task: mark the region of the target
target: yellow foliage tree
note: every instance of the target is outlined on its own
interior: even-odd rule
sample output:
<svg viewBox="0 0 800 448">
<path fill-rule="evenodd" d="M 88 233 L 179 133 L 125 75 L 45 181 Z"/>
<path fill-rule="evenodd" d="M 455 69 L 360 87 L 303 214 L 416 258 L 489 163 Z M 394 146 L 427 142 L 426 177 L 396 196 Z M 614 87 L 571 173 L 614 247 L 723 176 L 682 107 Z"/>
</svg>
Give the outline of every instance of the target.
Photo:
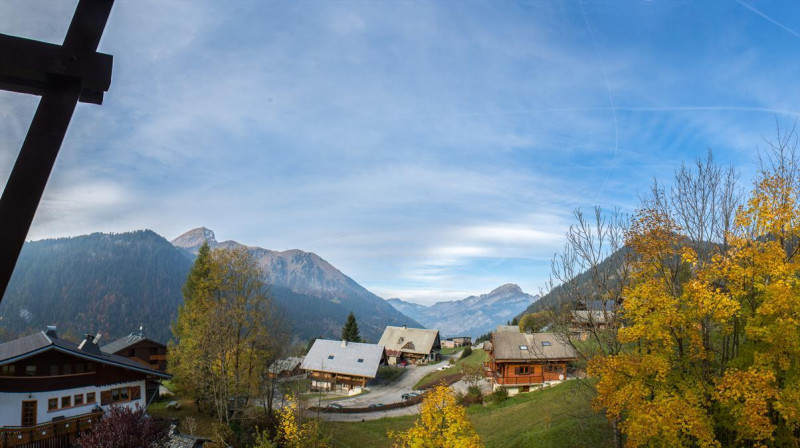
<svg viewBox="0 0 800 448">
<path fill-rule="evenodd" d="M 436 386 L 426 397 L 421 406 L 420 416 L 411 429 L 401 433 L 390 432 L 389 437 L 395 440 L 394 448 L 478 448 L 484 446 L 467 416 L 465 408 L 459 405 L 453 393 L 449 388 L 442 386 Z"/>
<path fill-rule="evenodd" d="M 626 239 L 633 257 L 630 282 L 625 289 L 622 311 L 624 326 L 617 334 L 625 349 L 618 354 L 598 357 L 589 362 L 589 374 L 598 378 L 595 407 L 619 424 L 629 446 L 800 446 L 800 254 L 800 209 L 797 162 L 791 153 L 777 150 L 769 168 L 761 171 L 747 205 L 739 209 L 734 226 L 725 236 L 725 245 L 694 241 L 683 235 L 668 207 L 656 198 L 639 211 Z M 698 246 L 711 255 L 698 256 Z"/>
<path fill-rule="evenodd" d="M 289 397 L 288 401 L 284 407 L 278 412 L 279 419 L 278 426 L 278 438 L 281 447 L 290 448 L 321 448 L 329 446 L 329 438 L 323 434 L 318 420 L 314 419 L 303 420 L 303 416 L 295 397 Z"/>
</svg>

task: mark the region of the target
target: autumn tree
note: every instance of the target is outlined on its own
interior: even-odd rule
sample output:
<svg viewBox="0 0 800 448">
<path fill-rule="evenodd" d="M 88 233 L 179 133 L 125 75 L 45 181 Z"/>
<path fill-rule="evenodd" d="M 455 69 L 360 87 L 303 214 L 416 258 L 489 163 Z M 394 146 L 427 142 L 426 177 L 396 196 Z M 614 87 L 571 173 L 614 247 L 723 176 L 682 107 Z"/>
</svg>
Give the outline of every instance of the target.
<svg viewBox="0 0 800 448">
<path fill-rule="evenodd" d="M 555 316 L 551 310 L 546 310 L 537 312 L 524 314 L 519 321 L 520 332 L 539 332 L 550 325 L 555 320 Z"/>
<path fill-rule="evenodd" d="M 329 446 L 330 438 L 323 433 L 319 419 L 308 418 L 303 414 L 302 409 L 297 400 L 294 396 L 290 396 L 284 406 L 279 412 L 279 418 L 277 436 L 277 440 L 280 446 L 284 448 L 321 448 Z"/>
<path fill-rule="evenodd" d="M 733 215 L 737 201 L 732 171 L 716 171 L 711 165 L 698 162 L 695 172 L 682 169 L 670 195 L 658 187 L 641 206 L 625 239 L 630 250 L 631 277 L 624 289 L 621 313 L 626 325 L 618 330 L 619 352 L 591 359 L 588 373 L 597 378 L 595 408 L 604 410 L 611 420 L 618 421 L 629 446 L 798 446 L 800 431 L 800 267 L 797 254 L 800 243 L 800 213 L 798 163 L 791 134 L 779 138 L 766 154 L 749 200 Z"/>
<path fill-rule="evenodd" d="M 444 386 L 437 386 L 427 394 L 421 406 L 420 416 L 411 428 L 405 432 L 396 433 L 390 432 L 389 437 L 394 439 L 394 448 L 476 448 L 484 446 L 467 416 L 465 408 L 459 405 L 455 396 L 451 390 Z"/>
<path fill-rule="evenodd" d="M 124 406 L 111 406 L 100 421 L 89 430 L 81 435 L 76 442 L 82 448 L 156 448 L 167 436 L 167 431 L 145 413 L 145 409 L 137 404 L 135 408 Z"/>
<path fill-rule="evenodd" d="M 245 412 L 256 398 L 264 398 L 268 367 L 281 355 L 284 344 L 280 321 L 262 280 L 263 274 L 247 248 L 209 250 L 205 244 L 200 251 L 184 288 L 185 301 L 173 327 L 176 342 L 169 347 L 171 369 L 181 391 L 204 403 L 222 425 L 240 428 L 245 424 Z"/>
<path fill-rule="evenodd" d="M 354 342 L 362 342 L 363 340 L 360 335 L 359 329 L 354 313 L 351 311 L 341 331 L 341 338 L 343 341 Z"/>
</svg>

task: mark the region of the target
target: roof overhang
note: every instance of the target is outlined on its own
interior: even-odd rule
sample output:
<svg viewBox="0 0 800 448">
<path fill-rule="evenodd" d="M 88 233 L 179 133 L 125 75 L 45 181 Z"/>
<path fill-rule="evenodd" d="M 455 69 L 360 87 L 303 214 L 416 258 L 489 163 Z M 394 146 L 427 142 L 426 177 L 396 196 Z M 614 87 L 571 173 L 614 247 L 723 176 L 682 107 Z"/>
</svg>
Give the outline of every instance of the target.
<svg viewBox="0 0 800 448">
<path fill-rule="evenodd" d="M 36 355 L 50 350 L 54 350 L 66 354 L 76 356 L 81 358 L 108 365 L 116 366 L 121 368 L 159 377 L 165 379 L 171 379 L 172 375 L 150 369 L 138 367 L 101 358 L 98 358 L 90 354 L 78 352 L 55 345 L 48 345 L 23 354 L 0 361 L 0 365 L 4 365 L 23 360 Z"/>
</svg>

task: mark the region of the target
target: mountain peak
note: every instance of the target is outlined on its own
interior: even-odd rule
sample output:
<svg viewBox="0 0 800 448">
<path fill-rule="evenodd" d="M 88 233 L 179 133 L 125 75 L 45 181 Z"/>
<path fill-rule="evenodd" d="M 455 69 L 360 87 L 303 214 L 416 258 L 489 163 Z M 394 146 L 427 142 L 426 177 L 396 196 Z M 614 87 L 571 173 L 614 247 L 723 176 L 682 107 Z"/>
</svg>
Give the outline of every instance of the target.
<svg viewBox="0 0 800 448">
<path fill-rule="evenodd" d="M 489 293 L 489 295 L 508 294 L 519 294 L 523 292 L 520 286 L 511 283 L 507 283 L 496 288 Z"/>
<path fill-rule="evenodd" d="M 204 242 L 208 242 L 211 247 L 217 244 L 214 232 L 206 227 L 198 227 L 182 234 L 170 242 L 175 246 L 190 250 L 199 248 Z"/>
</svg>

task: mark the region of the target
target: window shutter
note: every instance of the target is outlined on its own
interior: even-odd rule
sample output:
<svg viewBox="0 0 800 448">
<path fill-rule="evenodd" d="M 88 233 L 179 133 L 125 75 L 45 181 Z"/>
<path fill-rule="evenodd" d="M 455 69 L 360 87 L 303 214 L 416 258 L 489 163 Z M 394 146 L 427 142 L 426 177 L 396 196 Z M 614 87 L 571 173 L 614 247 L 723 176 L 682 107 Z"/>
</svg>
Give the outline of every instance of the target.
<svg viewBox="0 0 800 448">
<path fill-rule="evenodd" d="M 101 391 L 101 405 L 106 405 L 111 403 L 111 390 Z"/>
<path fill-rule="evenodd" d="M 137 400 L 141 398 L 141 386 L 135 386 L 130 388 L 130 399 L 133 400 Z"/>
</svg>

